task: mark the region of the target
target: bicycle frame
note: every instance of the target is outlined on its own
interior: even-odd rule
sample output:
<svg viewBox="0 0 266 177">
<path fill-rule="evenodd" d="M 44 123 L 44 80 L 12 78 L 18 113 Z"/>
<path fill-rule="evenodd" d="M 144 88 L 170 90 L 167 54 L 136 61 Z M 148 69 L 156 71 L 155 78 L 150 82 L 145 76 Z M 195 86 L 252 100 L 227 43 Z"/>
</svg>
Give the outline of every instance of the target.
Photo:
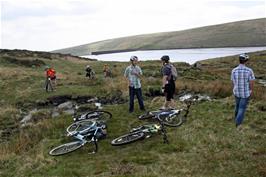
<svg viewBox="0 0 266 177">
<path fill-rule="evenodd" d="M 76 139 L 81 141 L 82 143 L 82 145 L 86 145 L 84 144 L 93 142 L 95 145 L 95 150 L 91 153 L 96 153 L 98 150 L 98 146 L 97 142 L 98 140 L 96 136 L 96 135 L 99 131 L 101 128 L 99 127 L 95 127 L 97 128 L 93 131 L 86 133 L 88 134 L 82 135 L 83 130 L 82 132 L 75 132 L 75 134 L 73 134 L 69 133 L 68 136 L 71 136 Z M 89 138 L 87 137 L 92 137 L 88 140 L 85 139 L 87 138 Z"/>
<path fill-rule="evenodd" d="M 157 119 L 160 125 L 156 124 L 150 124 L 139 126 L 141 127 L 134 128 L 130 131 L 131 133 L 138 132 L 140 131 L 144 133 L 146 137 L 147 138 L 151 136 L 151 134 L 156 133 L 159 131 L 161 131 L 163 136 L 163 142 L 168 144 L 169 143 L 164 125 L 159 119 Z"/>
<path fill-rule="evenodd" d="M 49 154 L 54 156 L 59 155 L 68 154 L 66 153 L 72 152 L 82 147 L 87 143 L 92 143 L 93 149 L 89 152 L 92 153 L 96 153 L 98 150 L 98 143 L 97 145 L 98 140 L 105 136 L 104 130 L 105 124 L 98 124 L 98 122 L 89 120 L 84 120 L 82 121 L 76 122 L 70 125 L 67 129 L 67 136 L 69 136 L 75 139 L 75 141 L 70 141 L 72 142 L 62 144 L 58 146 L 57 146 L 50 151 Z"/>
</svg>

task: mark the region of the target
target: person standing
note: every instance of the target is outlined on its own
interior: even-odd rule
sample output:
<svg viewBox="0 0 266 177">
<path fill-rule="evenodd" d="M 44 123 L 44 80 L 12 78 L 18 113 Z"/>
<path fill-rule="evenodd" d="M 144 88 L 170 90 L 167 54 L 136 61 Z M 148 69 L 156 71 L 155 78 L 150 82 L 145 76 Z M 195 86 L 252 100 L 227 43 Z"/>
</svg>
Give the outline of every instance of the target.
<svg viewBox="0 0 266 177">
<path fill-rule="evenodd" d="M 49 66 L 46 66 L 45 69 L 46 81 L 46 83 L 48 79 L 50 79 L 52 84 L 53 90 L 57 89 L 56 88 L 56 73 L 55 69 Z"/>
<path fill-rule="evenodd" d="M 124 74 L 124 75 L 127 79 L 129 84 L 129 94 L 130 98 L 129 105 L 129 111 L 130 113 L 134 111 L 134 96 L 136 95 L 137 97 L 140 109 L 141 110 L 145 110 L 145 109 L 143 101 L 141 86 L 141 82 L 140 79 L 143 73 L 142 72 L 141 68 L 137 65 L 138 61 L 138 57 L 136 56 L 131 56 L 130 60 L 131 64 L 131 65 L 126 68 Z"/>
<path fill-rule="evenodd" d="M 170 59 L 168 55 L 165 55 L 161 57 L 162 65 L 163 63 L 162 72 L 163 77 L 162 80 L 162 92 L 163 92 L 165 96 L 165 100 L 164 105 L 160 108 L 163 109 L 170 109 L 175 107 L 174 98 L 175 88 L 175 82 L 174 77 L 172 73 L 172 67 L 170 63 L 169 62 Z"/>
<path fill-rule="evenodd" d="M 233 86 L 233 93 L 235 97 L 235 123 L 236 127 L 240 126 L 242 123 L 244 119 L 244 115 L 251 95 L 253 94 L 254 83 L 255 77 L 252 69 L 246 66 L 247 61 L 249 60 L 249 56 L 245 54 L 241 54 L 240 56 L 239 54 L 239 63 L 240 63 L 237 67 L 232 70 L 231 74 L 231 78 Z"/>
<path fill-rule="evenodd" d="M 88 77 L 90 79 L 94 79 L 94 76 L 95 74 L 93 70 L 90 65 L 87 65 L 85 70 L 86 72 L 86 77 Z"/>
<path fill-rule="evenodd" d="M 103 70 L 104 76 L 105 78 L 110 77 L 111 77 L 111 71 L 110 67 L 106 64 L 105 63 Z"/>
</svg>

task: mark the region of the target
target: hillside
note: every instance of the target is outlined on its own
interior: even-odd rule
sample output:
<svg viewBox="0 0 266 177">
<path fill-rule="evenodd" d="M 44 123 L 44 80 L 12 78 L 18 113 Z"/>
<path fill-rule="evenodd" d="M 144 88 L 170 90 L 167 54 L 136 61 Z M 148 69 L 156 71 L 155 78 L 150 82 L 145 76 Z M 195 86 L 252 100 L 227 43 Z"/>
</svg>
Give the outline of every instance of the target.
<svg viewBox="0 0 266 177">
<path fill-rule="evenodd" d="M 156 123 L 152 120 L 147 121 L 136 118 L 145 112 L 139 110 L 136 100 L 134 113 L 128 114 L 128 87 L 127 82 L 123 77 L 123 72 L 129 62 L 115 62 L 89 61 L 74 57 L 67 58 L 63 55 L 59 57 L 45 52 L 45 57 L 38 53 L 29 51 L 9 50 L 1 50 L 0 59 L 0 177 L 71 177 L 76 176 L 103 177 L 181 177 L 185 176 L 202 177 L 241 177 L 245 176 L 260 177 L 266 176 L 266 133 L 266 102 L 265 87 L 260 81 L 266 81 L 266 51 L 251 53 L 248 65 L 252 67 L 256 76 L 255 92 L 248 107 L 242 130 L 237 131 L 233 122 L 234 106 L 230 77 L 231 70 L 238 64 L 237 56 L 202 61 L 193 66 L 186 63 L 174 63 L 178 70 L 179 77 L 177 83 L 175 100 L 178 108 L 184 108 L 184 103 L 179 100 L 179 96 L 187 93 L 205 95 L 209 96 L 211 100 L 200 101 L 192 105 L 186 122 L 178 128 L 167 127 L 167 134 L 170 144 L 164 144 L 161 135 L 156 135 L 148 139 L 124 146 L 114 147 L 109 144 L 113 139 L 128 132 L 131 128 L 148 123 Z M 72 113 L 64 110 L 58 111 L 61 103 L 70 102 L 77 105 L 84 110 L 95 110 L 94 99 L 103 104 L 103 109 L 111 112 L 113 116 L 108 123 L 108 133 L 107 138 L 99 141 L 99 151 L 95 154 L 88 154 L 88 145 L 67 155 L 55 157 L 47 155 L 51 149 L 63 143 L 70 142 L 71 138 L 65 136 L 67 127 L 73 122 Z M 161 78 L 161 61 L 145 61 L 139 63 L 143 71 L 142 84 L 145 105 L 147 110 L 156 110 L 161 106 L 164 100 L 160 94 Z M 57 72 L 57 86 L 56 91 L 47 93 L 44 89 L 44 65 L 53 66 Z M 96 78 L 92 80 L 85 78 L 85 67 L 88 63 L 96 71 Z M 105 63 L 109 65 L 112 71 L 112 78 L 104 78 L 102 70 Z M 26 122 L 21 121 L 31 117 Z"/>
<path fill-rule="evenodd" d="M 106 40 L 63 49 L 52 51 L 55 52 L 64 53 L 68 53 L 79 56 L 93 54 L 109 53 L 116 52 L 127 51 L 142 50 L 165 49 L 193 48 L 199 48 L 232 47 L 241 47 L 262 46 L 266 46 L 266 17 L 261 19 L 249 20 L 229 23 L 217 25 L 198 28 L 181 31 L 159 33 L 140 35 Z"/>
</svg>

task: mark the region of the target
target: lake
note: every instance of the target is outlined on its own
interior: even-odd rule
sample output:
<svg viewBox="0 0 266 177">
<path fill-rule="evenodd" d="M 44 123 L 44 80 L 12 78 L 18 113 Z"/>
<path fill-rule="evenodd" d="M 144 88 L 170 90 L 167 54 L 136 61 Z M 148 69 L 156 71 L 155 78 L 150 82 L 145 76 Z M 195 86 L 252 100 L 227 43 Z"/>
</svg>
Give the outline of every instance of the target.
<svg viewBox="0 0 266 177">
<path fill-rule="evenodd" d="M 159 60 L 161 56 L 165 55 L 169 55 L 170 57 L 170 61 L 175 62 L 186 62 L 192 64 L 196 62 L 201 60 L 214 58 L 221 57 L 236 55 L 243 53 L 253 52 L 257 51 L 266 50 L 266 46 L 264 47 L 250 47 L 218 48 L 208 48 L 188 49 L 184 49 L 162 50 L 157 50 L 137 51 L 127 52 L 115 53 L 105 54 L 95 55 L 91 55 L 81 56 L 84 57 L 96 59 L 103 61 L 129 61 L 130 56 L 134 55 L 138 56 L 139 60 L 143 61 L 150 60 Z"/>
</svg>

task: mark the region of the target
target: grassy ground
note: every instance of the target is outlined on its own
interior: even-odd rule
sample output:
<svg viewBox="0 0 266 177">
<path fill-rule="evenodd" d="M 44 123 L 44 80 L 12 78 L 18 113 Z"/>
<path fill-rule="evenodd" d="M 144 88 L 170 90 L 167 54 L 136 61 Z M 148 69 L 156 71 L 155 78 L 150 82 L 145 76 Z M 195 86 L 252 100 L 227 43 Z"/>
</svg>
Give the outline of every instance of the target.
<svg viewBox="0 0 266 177">
<path fill-rule="evenodd" d="M 132 144 L 120 147 L 112 147 L 109 142 L 116 137 L 127 132 L 133 127 L 146 123 L 138 120 L 137 116 L 143 113 L 136 106 L 136 111 L 132 114 L 128 114 L 128 104 L 112 105 L 105 105 L 104 109 L 112 112 L 113 118 L 108 124 L 108 137 L 99 142 L 99 153 L 92 155 L 88 155 L 86 147 L 64 156 L 52 157 L 48 155 L 49 150 L 59 144 L 70 141 L 65 135 L 65 129 L 72 121 L 71 116 L 63 115 L 55 119 L 49 117 L 36 122 L 29 127 L 19 128 L 20 114 L 21 109 L 26 110 L 31 110 L 37 100 L 43 100 L 50 96 L 67 94 L 76 95 L 90 95 L 103 96 L 110 95 L 118 90 L 122 91 L 122 96 L 127 98 L 127 83 L 122 76 L 123 70 L 129 63 L 108 63 L 113 70 L 114 78 L 105 80 L 102 76 L 102 69 L 105 62 L 74 60 L 50 60 L 39 58 L 44 62 L 55 67 L 59 77 L 57 90 L 53 93 L 46 93 L 43 89 L 43 67 L 27 67 L 12 63 L 0 59 L 0 86 L 1 90 L 0 101 L 0 132 L 8 128 L 17 129 L 5 140 L 1 141 L 0 148 L 0 176 L 31 176 L 35 177 L 42 176 L 100 176 L 130 177 L 135 176 L 157 177 L 162 176 L 168 177 L 181 176 L 197 176 L 246 177 L 266 176 L 266 145 L 265 140 L 266 136 L 265 95 L 265 88 L 256 83 L 256 92 L 248 108 L 242 131 L 237 131 L 232 118 L 234 107 L 234 100 L 231 93 L 230 71 L 237 64 L 234 57 L 230 57 L 217 60 L 204 61 L 199 69 L 180 63 L 175 64 L 180 72 L 180 77 L 177 83 L 177 92 L 187 91 L 204 93 L 216 98 L 209 102 L 201 102 L 192 106 L 187 122 L 178 128 L 167 128 L 170 144 L 164 144 L 160 135 Z M 151 88 L 160 87 L 159 62 L 140 62 L 144 72 L 143 85 L 144 94 Z M 263 65 L 266 61 L 265 52 L 252 54 L 250 64 L 253 68 L 256 76 L 266 79 L 266 71 Z M 93 81 L 84 78 L 84 67 L 89 63 L 96 71 L 97 80 Z M 147 109 L 157 109 L 162 103 L 162 98 L 154 99 L 145 97 L 145 104 Z M 22 58 L 26 61 L 32 58 Z"/>
</svg>

